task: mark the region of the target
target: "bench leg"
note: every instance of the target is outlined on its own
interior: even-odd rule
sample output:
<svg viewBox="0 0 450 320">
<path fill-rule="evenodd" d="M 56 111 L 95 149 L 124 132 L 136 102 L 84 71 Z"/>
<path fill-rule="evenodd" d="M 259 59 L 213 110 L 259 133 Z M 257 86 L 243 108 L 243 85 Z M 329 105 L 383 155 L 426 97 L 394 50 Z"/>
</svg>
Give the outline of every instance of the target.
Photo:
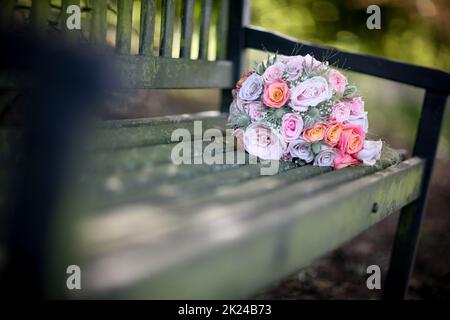
<svg viewBox="0 0 450 320">
<path fill-rule="evenodd" d="M 415 144 L 413 155 L 426 159 L 426 163 L 421 188 L 421 195 L 417 200 L 403 208 L 399 220 L 392 253 L 389 270 L 384 287 L 383 299 L 392 300 L 397 300 L 404 299 L 407 289 L 415 257 L 421 225 L 425 210 L 428 190 L 437 149 L 444 110 L 447 96 L 443 94 L 435 93 L 427 91 L 425 97 Z"/>
</svg>

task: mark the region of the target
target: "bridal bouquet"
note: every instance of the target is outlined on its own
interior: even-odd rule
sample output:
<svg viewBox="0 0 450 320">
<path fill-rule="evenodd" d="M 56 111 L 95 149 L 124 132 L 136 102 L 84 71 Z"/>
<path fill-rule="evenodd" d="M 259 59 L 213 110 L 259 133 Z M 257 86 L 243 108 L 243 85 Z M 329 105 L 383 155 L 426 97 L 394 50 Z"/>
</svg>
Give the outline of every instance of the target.
<svg viewBox="0 0 450 320">
<path fill-rule="evenodd" d="M 258 64 L 254 69 L 246 72 L 237 83 L 233 93 L 233 101 L 230 106 L 228 125 L 235 130 L 233 134 L 237 139 L 238 144 L 250 154 L 265 160 L 294 160 L 300 164 L 311 164 L 319 166 L 331 166 L 337 169 L 360 163 L 373 166 L 380 157 L 383 142 L 366 140 L 366 134 L 368 130 L 368 120 L 362 97 L 357 95 L 356 85 L 349 84 L 347 78 L 339 71 L 329 66 L 328 62 L 321 62 L 309 55 L 286 56 L 274 55 Z"/>
</svg>

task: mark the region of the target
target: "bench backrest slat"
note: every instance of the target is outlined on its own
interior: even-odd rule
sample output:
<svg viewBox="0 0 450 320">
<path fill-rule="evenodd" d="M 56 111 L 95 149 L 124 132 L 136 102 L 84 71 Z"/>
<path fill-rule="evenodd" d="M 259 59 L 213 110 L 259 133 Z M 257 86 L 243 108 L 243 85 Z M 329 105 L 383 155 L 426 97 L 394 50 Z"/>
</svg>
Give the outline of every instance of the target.
<svg viewBox="0 0 450 320">
<path fill-rule="evenodd" d="M 39 32 L 45 32 L 47 29 L 48 25 L 48 21 L 50 14 L 50 7 L 48 1 L 38 1 L 34 0 L 32 3 L 30 18 L 30 22 L 32 27 L 34 31 Z"/>
<path fill-rule="evenodd" d="M 90 28 L 90 40 L 92 44 L 98 46 L 99 48 L 103 48 L 105 44 L 106 39 L 107 27 L 107 0 L 97 0 L 92 2 L 92 10 Z"/>
<path fill-rule="evenodd" d="M 195 1 L 193 0 L 183 0 L 182 19 L 182 24 L 180 48 L 180 57 L 190 59 L 191 57 L 192 38 L 193 34 L 194 21 L 194 17 Z"/>
<path fill-rule="evenodd" d="M 119 54 L 130 54 L 131 46 L 132 24 L 133 0 L 122 0 L 117 2 L 117 22 L 116 45 L 116 52 Z"/>
<path fill-rule="evenodd" d="M 156 0 L 142 0 L 141 3 L 140 29 L 139 54 L 142 55 L 153 56 L 154 35 L 155 29 L 155 24 Z"/>
<path fill-rule="evenodd" d="M 212 6 L 212 0 L 201 0 L 201 18 L 200 33 L 199 54 L 199 58 L 205 60 L 209 59 L 208 58 L 209 35 L 210 26 L 211 24 Z"/>
<path fill-rule="evenodd" d="M 81 39 L 81 33 L 86 36 L 87 30 L 90 43 L 100 51 L 115 55 L 121 74 L 125 76 L 121 82 L 125 88 L 208 88 L 231 89 L 237 79 L 233 72 L 234 62 L 227 53 L 227 42 L 231 16 L 230 15 L 232 2 L 239 3 L 244 0 L 182 0 L 178 2 L 174 0 L 117 0 L 117 12 L 114 2 L 106 0 L 83 2 L 79 0 L 62 0 L 59 15 L 56 21 L 52 21 L 50 1 L 33 0 L 31 8 L 31 29 L 43 34 L 50 29 L 50 23 L 55 23 L 70 40 Z M 68 30 L 66 22 L 69 15 L 66 11 L 69 5 L 79 5 L 87 12 L 88 24 L 82 19 L 81 32 L 75 30 Z M 108 49 L 113 43 L 107 36 L 110 29 L 107 18 L 110 13 L 117 14 L 115 47 Z M 3 10 L 1 16 L 12 16 L 15 0 L 7 0 L 12 3 L 8 15 Z M 15 82 L 1 81 L 0 87 L 9 88 Z M 139 26 L 133 24 L 133 16 L 140 16 Z M 1 9 L 7 10 L 6 6 L 2 4 Z M 210 35 L 215 31 L 216 38 Z M 217 48 L 214 55 L 212 48 Z M 140 44 L 135 48 L 134 43 Z"/>
<path fill-rule="evenodd" d="M 228 31 L 229 15 L 229 0 L 221 0 L 219 12 L 218 16 L 216 37 L 217 39 L 217 55 L 216 59 L 220 60 L 224 60 L 226 57 L 226 47 Z"/>
<path fill-rule="evenodd" d="M 168 57 L 172 57 L 173 36 L 174 30 L 175 6 L 174 0 L 163 0 L 163 10 L 161 22 L 161 39 L 160 52 L 160 56 Z"/>
</svg>

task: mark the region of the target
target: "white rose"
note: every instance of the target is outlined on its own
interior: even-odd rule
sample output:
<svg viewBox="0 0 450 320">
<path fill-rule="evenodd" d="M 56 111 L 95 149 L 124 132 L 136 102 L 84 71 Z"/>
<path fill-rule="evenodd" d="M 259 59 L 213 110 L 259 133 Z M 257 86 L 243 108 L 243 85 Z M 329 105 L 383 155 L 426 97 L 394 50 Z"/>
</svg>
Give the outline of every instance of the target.
<svg viewBox="0 0 450 320">
<path fill-rule="evenodd" d="M 357 115 L 350 115 L 347 122 L 348 123 L 361 127 L 364 131 L 366 134 L 368 131 L 369 126 L 368 119 L 368 112 L 362 112 L 361 114 Z"/>
<path fill-rule="evenodd" d="M 358 157 L 362 160 L 364 164 L 371 166 L 375 164 L 377 160 L 379 160 L 381 156 L 382 145 L 382 141 L 373 141 L 365 140 L 363 149 L 359 152 L 358 153 Z"/>
<path fill-rule="evenodd" d="M 245 149 L 248 153 L 258 157 L 264 160 L 278 160 L 282 157 L 285 152 L 287 147 L 286 144 L 279 134 L 275 133 L 271 128 L 266 125 L 257 123 L 253 123 L 245 129 L 244 138 L 244 145 Z"/>
</svg>

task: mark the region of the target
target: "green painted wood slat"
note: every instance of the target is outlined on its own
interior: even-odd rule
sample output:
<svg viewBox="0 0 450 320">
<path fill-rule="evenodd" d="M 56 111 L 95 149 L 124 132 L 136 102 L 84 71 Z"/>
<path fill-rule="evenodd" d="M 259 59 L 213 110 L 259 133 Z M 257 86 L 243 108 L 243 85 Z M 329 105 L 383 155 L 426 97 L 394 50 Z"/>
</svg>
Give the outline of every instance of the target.
<svg viewBox="0 0 450 320">
<path fill-rule="evenodd" d="M 173 37 L 174 29 L 175 9 L 175 5 L 174 0 L 163 0 L 163 10 L 161 22 L 161 38 L 160 51 L 160 55 L 166 57 L 172 57 Z"/>
<path fill-rule="evenodd" d="M 113 57 L 120 74 L 121 85 L 125 88 L 169 88 L 173 89 L 192 88 L 230 88 L 233 86 L 232 81 L 232 63 L 228 61 L 215 61 L 193 60 L 178 59 L 162 57 L 138 56 L 118 56 Z"/>
<path fill-rule="evenodd" d="M 182 26 L 180 48 L 180 57 L 190 59 L 191 57 L 192 38 L 193 34 L 194 19 L 195 1 L 193 0 L 183 0 L 182 19 Z"/>
<path fill-rule="evenodd" d="M 221 0 L 219 9 L 216 35 L 217 47 L 217 60 L 226 60 L 226 50 L 228 30 L 229 14 L 229 6 L 230 8 L 229 0 Z"/>
<path fill-rule="evenodd" d="M 33 0 L 31 9 L 30 18 L 31 25 L 34 32 L 41 33 L 45 33 L 48 29 L 48 21 L 50 14 L 50 4 L 48 0 Z"/>
<path fill-rule="evenodd" d="M 278 175 L 262 177 L 235 185 L 227 186 L 222 185 L 213 192 L 192 192 L 182 184 L 177 186 L 179 192 L 188 192 L 191 197 L 183 197 L 182 201 L 172 201 L 164 202 L 151 200 L 139 203 L 141 208 L 146 207 L 146 212 L 150 215 L 162 212 L 175 213 L 180 219 L 175 223 L 180 232 L 185 228 L 189 228 L 190 222 L 198 220 L 197 212 L 206 206 L 223 206 L 245 202 L 253 201 L 257 202 L 260 196 L 277 190 L 281 190 L 292 183 L 300 184 L 295 189 L 295 195 L 298 201 L 312 196 L 321 191 L 334 188 L 345 183 L 373 173 L 399 163 L 399 156 L 393 149 L 385 148 L 380 162 L 374 167 L 363 166 L 347 168 L 330 172 L 330 168 L 326 167 L 308 166 L 293 169 L 285 168 Z M 110 250 L 116 250 L 132 243 L 135 237 L 140 237 L 139 232 L 148 233 L 154 231 L 137 227 L 132 229 L 124 229 L 116 234 L 97 235 L 95 247 L 104 248 L 108 242 Z M 118 208 L 92 215 L 90 222 L 96 224 L 115 211 L 120 210 L 120 205 Z M 198 182 L 203 183 L 207 180 L 200 178 Z M 103 253 L 100 248 L 97 254 Z M 308 183 L 300 183 L 308 179 Z M 197 184 L 194 179 L 193 184 Z"/>
<path fill-rule="evenodd" d="M 195 137 L 194 132 L 195 126 L 194 122 L 187 121 L 178 123 L 158 125 L 159 126 L 148 126 L 122 127 L 114 129 L 99 129 L 93 138 L 89 147 L 95 150 L 107 150 L 125 148 L 144 146 L 159 144 L 172 143 L 171 138 L 172 134 L 175 129 L 187 129 L 192 135 L 193 139 L 201 139 L 201 137 Z M 201 121 L 202 129 L 205 130 L 215 128 L 224 132 L 225 129 L 226 117 L 220 117 L 216 118 L 205 119 Z"/>
<path fill-rule="evenodd" d="M 199 59 L 206 60 L 208 59 L 209 40 L 209 36 L 211 24 L 212 8 L 212 0 L 201 0 L 201 20 L 200 31 L 199 54 Z"/>
<path fill-rule="evenodd" d="M 129 207 L 127 215 L 129 223 L 141 227 L 133 239 L 126 238 L 127 244 L 118 250 L 111 251 L 111 242 L 106 242 L 102 245 L 93 245 L 97 239 L 95 224 L 91 225 L 86 221 L 80 225 L 73 225 L 79 230 L 84 230 L 83 237 L 77 236 L 73 239 L 84 239 L 83 244 L 76 243 L 77 248 L 84 248 L 85 259 L 82 265 L 87 282 L 82 294 L 93 297 L 108 297 L 113 287 L 115 295 L 131 298 L 244 298 L 285 277 L 329 251 L 341 245 L 346 241 L 418 197 L 423 170 L 423 160 L 413 158 L 369 176 L 343 183 L 331 190 L 325 189 L 299 201 L 295 190 L 303 185 L 302 181 L 290 184 L 290 188 L 274 190 L 255 199 L 222 205 L 212 203 L 201 208 L 188 224 L 184 224 L 182 234 L 174 224 L 178 219 L 175 213 L 165 211 L 146 213 L 141 206 Z M 126 279 L 114 272 L 115 276 L 98 278 L 99 274 L 111 274 L 119 261 L 124 269 L 138 265 L 142 267 L 139 272 L 127 273 Z M 100 217 L 102 226 L 117 224 L 125 212 L 122 208 L 110 216 Z M 373 213 L 373 203 L 378 203 L 378 211 Z"/>
<path fill-rule="evenodd" d="M 117 2 L 117 22 L 116 45 L 116 53 L 126 55 L 130 54 L 131 45 L 132 27 L 133 0 L 121 0 Z"/>
<path fill-rule="evenodd" d="M 261 168 L 268 165 L 212 165 L 210 169 L 206 164 L 176 166 L 172 165 L 161 166 L 152 170 L 144 169 L 129 173 L 120 174 L 115 176 L 116 180 L 123 188 L 118 192 L 104 190 L 104 184 L 105 178 L 100 178 L 100 182 L 85 180 L 86 186 L 91 186 L 94 202 L 111 206 L 129 203 L 147 203 L 156 208 L 177 212 L 187 217 L 190 212 L 196 212 L 199 207 L 209 201 L 218 204 L 225 204 L 250 199 L 265 193 L 269 189 L 274 190 L 290 183 L 304 179 L 304 174 L 311 172 L 318 174 L 330 171 L 330 167 L 320 168 L 309 166 L 298 168 L 290 162 L 281 161 L 279 165 L 279 171 L 277 175 L 268 177 L 261 176 Z M 331 188 L 344 182 L 359 178 L 385 168 L 400 161 L 398 153 L 391 149 L 385 148 L 383 155 L 383 160 L 378 163 L 376 167 L 367 167 L 363 166 L 334 172 L 314 179 L 311 183 L 295 189 L 299 199 L 305 195 L 310 195 L 325 188 Z M 225 152 L 224 156 L 229 157 L 237 152 Z M 248 155 L 243 155 L 246 159 L 245 163 L 249 164 Z M 214 191 L 220 190 L 220 196 Z"/>
<path fill-rule="evenodd" d="M 109 120 L 102 121 L 97 124 L 97 128 L 109 129 L 129 127 L 150 126 L 154 126 L 172 124 L 177 124 L 183 122 L 190 122 L 198 120 L 205 120 L 207 121 L 215 118 L 226 119 L 228 115 L 218 112 L 220 111 L 204 111 L 202 112 L 181 114 L 156 117 L 142 118 L 131 119 Z"/>
<path fill-rule="evenodd" d="M 139 50 L 139 54 L 143 55 L 152 56 L 153 54 L 153 48 L 155 28 L 156 0 L 141 0 L 141 20 L 140 33 Z"/>
<path fill-rule="evenodd" d="M 99 48 L 104 48 L 106 40 L 107 30 L 107 0 L 97 0 L 92 2 L 92 9 L 90 25 L 90 40 L 93 45 Z"/>
</svg>

